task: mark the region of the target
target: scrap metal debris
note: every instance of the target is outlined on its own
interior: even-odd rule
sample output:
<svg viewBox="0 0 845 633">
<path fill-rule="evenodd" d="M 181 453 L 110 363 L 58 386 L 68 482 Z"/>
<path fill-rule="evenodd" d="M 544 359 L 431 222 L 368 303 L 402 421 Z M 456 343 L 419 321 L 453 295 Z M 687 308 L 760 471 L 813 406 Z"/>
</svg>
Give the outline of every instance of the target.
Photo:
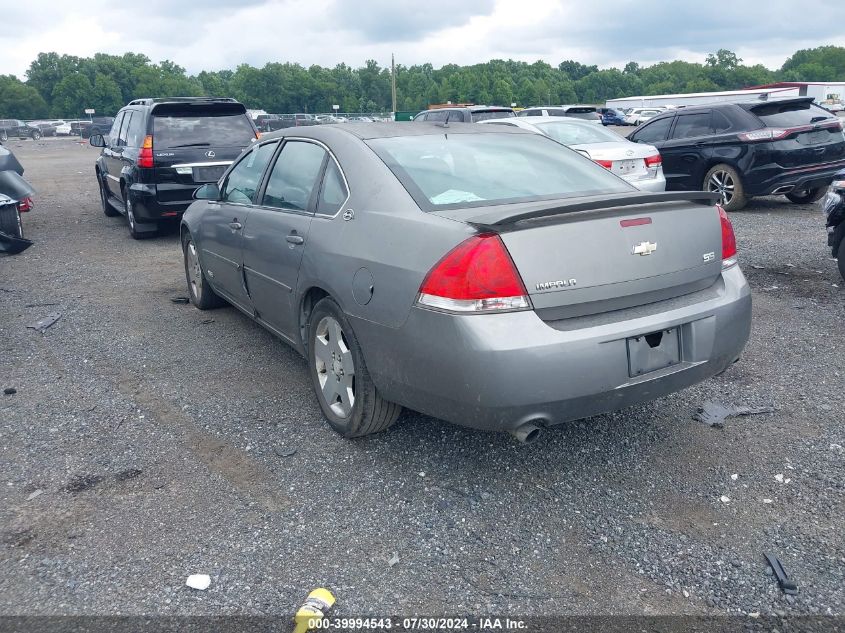
<svg viewBox="0 0 845 633">
<path fill-rule="evenodd" d="M 797 585 L 792 581 L 790 580 L 778 558 L 771 554 L 763 552 L 768 563 L 772 569 L 777 579 L 779 585 L 783 592 L 788 595 L 797 595 L 799 590 Z"/>
<path fill-rule="evenodd" d="M 51 313 L 32 324 L 28 325 L 27 328 L 36 330 L 43 333 L 60 319 L 62 315 L 61 313 Z"/>
<path fill-rule="evenodd" d="M 192 574 L 187 578 L 186 583 L 188 587 L 202 591 L 206 590 L 210 585 L 211 580 L 209 575 L 203 574 Z"/>
<path fill-rule="evenodd" d="M 288 448 L 286 447 L 277 447 L 273 449 L 277 456 L 284 457 L 290 457 L 297 453 L 297 449 L 293 447 Z"/>
<path fill-rule="evenodd" d="M 725 419 L 730 417 L 754 415 L 769 413 L 773 413 L 776 409 L 772 406 L 766 406 L 754 407 L 731 405 L 726 405 L 716 402 L 708 401 L 703 404 L 692 417 L 694 420 L 705 423 L 714 428 L 723 428 Z"/>
<path fill-rule="evenodd" d="M 27 501 L 31 501 L 38 497 L 39 496 L 44 493 L 44 489 L 37 489 L 27 496 Z"/>
<path fill-rule="evenodd" d="M 179 304 L 188 304 L 189 302 L 189 297 L 179 296 L 177 297 L 173 297 L 169 300 L 174 303 Z"/>
<path fill-rule="evenodd" d="M 389 567 L 393 567 L 397 564 L 399 563 L 399 556 L 397 552 L 394 552 L 388 562 Z"/>
</svg>

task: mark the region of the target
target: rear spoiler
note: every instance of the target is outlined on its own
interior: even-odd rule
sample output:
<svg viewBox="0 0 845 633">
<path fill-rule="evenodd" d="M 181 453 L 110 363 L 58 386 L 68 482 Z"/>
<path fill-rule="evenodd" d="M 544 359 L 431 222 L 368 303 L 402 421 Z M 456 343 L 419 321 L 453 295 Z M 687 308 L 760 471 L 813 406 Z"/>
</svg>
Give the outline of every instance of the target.
<svg viewBox="0 0 845 633">
<path fill-rule="evenodd" d="M 629 192 L 577 198 L 569 202 L 554 201 L 554 202 L 527 207 L 523 205 L 510 205 L 512 209 L 504 208 L 485 212 L 464 220 L 471 224 L 483 226 L 503 226 L 526 220 L 548 217 L 556 215 L 649 204 L 656 204 L 676 202 L 691 202 L 710 206 L 718 202 L 720 198 L 719 193 L 698 191 L 683 191 L 679 192 Z"/>
</svg>

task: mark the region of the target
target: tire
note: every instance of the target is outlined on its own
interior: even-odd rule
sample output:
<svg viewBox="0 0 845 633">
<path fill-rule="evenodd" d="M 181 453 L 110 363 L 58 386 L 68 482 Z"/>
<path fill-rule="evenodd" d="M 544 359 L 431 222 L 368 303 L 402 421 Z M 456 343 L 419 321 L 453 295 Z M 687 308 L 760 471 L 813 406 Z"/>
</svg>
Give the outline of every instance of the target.
<svg viewBox="0 0 845 633">
<path fill-rule="evenodd" d="M 109 196 L 105 183 L 98 173 L 98 178 L 101 201 L 103 213 L 107 217 L 115 217 L 121 214 L 108 202 Z"/>
<path fill-rule="evenodd" d="M 371 379 L 365 363 L 361 348 L 346 316 L 334 300 L 327 297 L 317 303 L 310 315 L 306 329 L 308 338 L 308 365 L 318 402 L 328 422 L 333 429 L 346 438 L 360 437 L 385 430 L 395 422 L 403 409 L 400 405 L 389 402 L 381 397 Z"/>
<path fill-rule="evenodd" d="M 845 238 L 840 243 L 837 252 L 837 262 L 839 271 L 844 281 L 845 279 Z"/>
<path fill-rule="evenodd" d="M 793 190 L 784 196 L 794 203 L 799 204 L 806 204 L 818 201 L 820 199 L 824 196 L 827 191 L 827 187 L 820 187 L 816 188 L 808 189 L 798 191 Z"/>
<path fill-rule="evenodd" d="M 31 135 L 32 141 L 36 141 L 41 139 L 41 135 L 40 131 L 33 131 Z"/>
<path fill-rule="evenodd" d="M 17 204 L 9 204 L 0 207 L 0 231 L 14 237 L 24 238 L 21 219 L 18 209 Z"/>
<path fill-rule="evenodd" d="M 190 302 L 199 310 L 206 310 L 216 308 L 225 304 L 224 300 L 216 294 L 209 284 L 200 264 L 197 249 L 190 233 L 186 231 L 182 241 L 183 259 Z"/>
<path fill-rule="evenodd" d="M 130 197 L 124 189 L 124 202 L 125 214 L 130 235 L 133 239 L 138 240 L 145 239 L 156 235 L 157 231 L 139 231 L 139 223 L 136 221 L 133 210 L 133 204 Z"/>
<path fill-rule="evenodd" d="M 0 130 L 0 142 L 7 142 L 8 140 L 8 132 L 5 130 Z"/>
<path fill-rule="evenodd" d="M 732 167 L 726 164 L 717 164 L 708 171 L 703 181 L 702 190 L 719 193 L 721 197 L 719 204 L 727 211 L 735 211 L 744 208 L 747 204 L 748 200 L 742 180 L 738 172 Z"/>
</svg>

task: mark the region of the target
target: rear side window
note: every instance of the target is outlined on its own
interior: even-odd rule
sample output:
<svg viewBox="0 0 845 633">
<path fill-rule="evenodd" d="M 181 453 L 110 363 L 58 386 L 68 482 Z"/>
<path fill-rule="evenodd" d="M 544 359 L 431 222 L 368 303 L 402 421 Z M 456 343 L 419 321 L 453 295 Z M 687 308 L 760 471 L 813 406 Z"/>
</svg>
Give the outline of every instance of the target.
<svg viewBox="0 0 845 633">
<path fill-rule="evenodd" d="M 195 113 L 188 111 L 160 114 L 158 110 L 154 111 L 154 123 L 153 127 L 154 145 L 156 149 L 168 148 L 213 146 L 218 147 L 246 147 L 255 137 L 255 133 L 247 115 L 243 113 L 237 114 L 198 109 Z"/>
<path fill-rule="evenodd" d="M 329 159 L 317 205 L 317 213 L 327 215 L 333 215 L 338 212 L 349 194 L 339 169 L 334 160 Z"/>
<path fill-rule="evenodd" d="M 732 125 L 728 118 L 722 113 L 717 110 L 712 112 L 713 118 L 712 122 L 715 132 L 718 133 L 724 132 L 730 129 Z"/>
<path fill-rule="evenodd" d="M 639 130 L 636 133 L 631 140 L 638 142 L 651 143 L 666 140 L 673 117 L 669 116 L 668 117 L 656 120 L 647 124 Z"/>
<path fill-rule="evenodd" d="M 511 118 L 515 116 L 512 111 L 482 111 L 472 113 L 472 120 L 477 121 L 506 118 Z"/>
<path fill-rule="evenodd" d="M 116 118 L 108 135 L 108 142 L 113 145 L 117 143 L 118 138 L 121 124 L 126 113 L 127 112 L 121 112 Z"/>
<path fill-rule="evenodd" d="M 318 179 L 326 153 L 323 148 L 313 143 L 292 141 L 285 144 L 269 176 L 262 202 L 262 206 L 298 211 L 308 210 L 308 204 Z"/>
<path fill-rule="evenodd" d="M 543 116 L 543 114 L 542 110 L 530 110 L 523 116 Z"/>
<path fill-rule="evenodd" d="M 752 112 L 768 127 L 795 127 L 814 123 L 833 117 L 831 113 L 813 104 L 805 102 L 801 103 L 784 103 L 778 104 L 777 102 L 753 108 Z"/>
<path fill-rule="evenodd" d="M 710 112 L 698 113 L 678 116 L 675 125 L 672 135 L 672 139 L 679 139 L 697 137 L 708 135 L 712 133 Z"/>
<path fill-rule="evenodd" d="M 250 204 L 253 200 L 264 170 L 277 146 L 278 142 L 270 142 L 253 149 L 238 162 L 227 177 L 221 192 L 221 199 L 233 203 Z"/>
<path fill-rule="evenodd" d="M 145 127 L 146 118 L 143 111 L 135 111 L 129 123 L 126 135 L 126 144 L 130 147 L 141 147 L 143 140 L 146 135 L 146 125 Z"/>
</svg>

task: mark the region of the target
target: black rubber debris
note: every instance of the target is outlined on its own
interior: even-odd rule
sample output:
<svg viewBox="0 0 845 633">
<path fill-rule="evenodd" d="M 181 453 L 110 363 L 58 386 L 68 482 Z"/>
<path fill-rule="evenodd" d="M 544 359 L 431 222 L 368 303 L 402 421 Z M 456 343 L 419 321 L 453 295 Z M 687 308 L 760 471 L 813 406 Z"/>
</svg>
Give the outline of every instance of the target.
<svg viewBox="0 0 845 633">
<path fill-rule="evenodd" d="M 73 493 L 79 493 L 90 489 L 94 487 L 98 484 L 103 481 L 103 477 L 98 475 L 80 475 L 73 478 L 64 488 L 65 491 Z"/>
<path fill-rule="evenodd" d="M 189 302 L 189 297 L 180 296 L 178 297 L 173 297 L 169 300 L 174 303 L 179 304 L 188 304 Z"/>
<path fill-rule="evenodd" d="M 766 559 L 773 571 L 777 579 L 778 583 L 784 594 L 791 595 L 796 595 L 799 591 L 798 587 L 794 582 L 790 580 L 783 567 L 779 559 L 773 555 L 768 553 L 763 553 Z"/>
<path fill-rule="evenodd" d="M 8 387 L 3 390 L 4 395 L 12 395 L 18 392 L 17 391 L 14 387 Z"/>
<path fill-rule="evenodd" d="M 725 419 L 730 417 L 754 415 L 769 413 L 773 413 L 776 409 L 772 406 L 767 406 L 755 407 L 726 405 L 716 402 L 708 401 L 698 408 L 697 412 L 692 416 L 694 420 L 705 423 L 714 428 L 723 428 Z"/>
</svg>

